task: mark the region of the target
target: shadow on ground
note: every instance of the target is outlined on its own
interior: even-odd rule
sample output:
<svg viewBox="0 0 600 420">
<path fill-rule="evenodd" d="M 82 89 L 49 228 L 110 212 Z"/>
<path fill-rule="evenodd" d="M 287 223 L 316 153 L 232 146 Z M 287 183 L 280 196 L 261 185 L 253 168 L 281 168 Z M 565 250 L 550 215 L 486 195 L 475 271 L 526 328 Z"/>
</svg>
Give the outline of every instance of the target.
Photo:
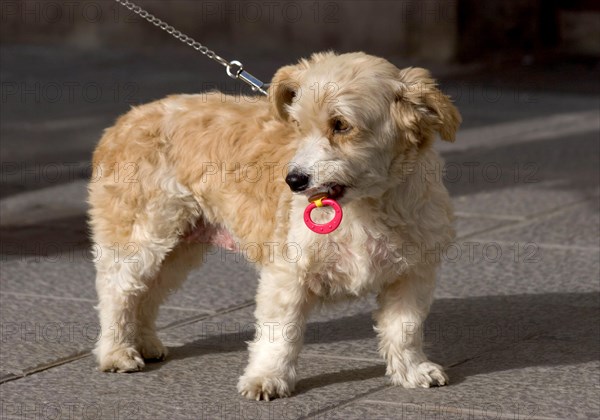
<svg viewBox="0 0 600 420">
<path fill-rule="evenodd" d="M 89 233 L 87 225 L 87 218 L 84 214 L 55 220 L 16 226 L 0 226 L 0 260 L 5 261 L 12 258 L 28 258 L 39 259 L 50 262 L 71 257 L 75 258 L 80 257 L 93 262 L 93 257 L 90 252 L 90 246 Z"/>
<path fill-rule="evenodd" d="M 425 337 L 427 352 L 431 359 L 447 367 L 453 384 L 459 383 L 469 376 L 530 367 L 544 366 L 575 365 L 598 360 L 600 353 L 598 346 L 600 293 L 548 293 L 544 294 L 476 297 L 461 299 L 439 299 L 434 304 L 425 329 Z M 310 323 L 306 335 L 306 347 L 312 351 L 334 356 L 377 359 L 371 313 L 363 313 L 322 322 Z M 215 353 L 245 351 L 247 341 L 254 337 L 250 331 L 242 333 L 217 334 L 202 338 L 179 347 L 170 349 L 170 356 L 166 362 L 148 365 L 149 370 L 159 369 L 173 361 Z M 385 369 L 382 365 L 364 368 L 345 370 L 304 379 L 298 386 L 303 390 L 329 383 L 364 380 L 384 374 Z"/>
</svg>

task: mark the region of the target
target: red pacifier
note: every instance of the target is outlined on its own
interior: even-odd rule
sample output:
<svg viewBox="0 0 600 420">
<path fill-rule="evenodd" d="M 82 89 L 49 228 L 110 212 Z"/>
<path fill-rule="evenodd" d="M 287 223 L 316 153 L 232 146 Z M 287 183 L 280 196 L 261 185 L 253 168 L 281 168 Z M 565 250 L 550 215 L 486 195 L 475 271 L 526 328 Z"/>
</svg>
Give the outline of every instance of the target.
<svg viewBox="0 0 600 420">
<path fill-rule="evenodd" d="M 342 220 L 343 214 L 341 207 L 335 200 L 328 198 L 325 194 L 315 199 L 310 198 L 311 202 L 306 208 L 304 212 L 304 221 L 308 228 L 314 232 L 320 234 L 328 234 L 336 230 L 339 226 Z M 314 222 L 311 218 L 312 211 L 318 207 L 332 207 L 335 212 L 333 219 L 328 222 L 321 224 Z"/>
</svg>

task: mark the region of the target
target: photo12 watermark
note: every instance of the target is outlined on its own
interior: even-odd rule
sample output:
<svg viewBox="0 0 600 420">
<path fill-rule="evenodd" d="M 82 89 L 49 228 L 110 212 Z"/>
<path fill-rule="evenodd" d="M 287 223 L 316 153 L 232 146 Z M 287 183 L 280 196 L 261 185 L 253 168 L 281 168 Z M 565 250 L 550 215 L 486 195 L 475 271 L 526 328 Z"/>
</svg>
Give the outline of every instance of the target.
<svg viewBox="0 0 600 420">
<path fill-rule="evenodd" d="M 45 401 L 36 401 L 32 399 L 28 399 L 23 401 L 9 402 L 2 401 L 1 406 L 1 413 L 0 418 L 5 419 L 33 419 L 37 420 L 80 419 L 113 419 L 117 420 L 136 419 L 141 419 L 145 417 L 141 403 L 137 401 L 128 401 L 122 400 L 112 401 L 109 403 L 84 401 L 76 398 L 72 401 L 63 401 L 59 402 Z"/>
<path fill-rule="evenodd" d="M 36 81 L 3 81 L 0 85 L 0 102 L 5 105 L 17 103 L 30 105 L 51 104 L 68 104 L 72 105 L 84 103 L 93 104 L 102 102 L 107 103 L 118 103 L 133 104 L 139 102 L 139 85 L 135 82 L 109 82 L 101 83 L 94 81 L 50 81 L 46 82 Z"/>
</svg>

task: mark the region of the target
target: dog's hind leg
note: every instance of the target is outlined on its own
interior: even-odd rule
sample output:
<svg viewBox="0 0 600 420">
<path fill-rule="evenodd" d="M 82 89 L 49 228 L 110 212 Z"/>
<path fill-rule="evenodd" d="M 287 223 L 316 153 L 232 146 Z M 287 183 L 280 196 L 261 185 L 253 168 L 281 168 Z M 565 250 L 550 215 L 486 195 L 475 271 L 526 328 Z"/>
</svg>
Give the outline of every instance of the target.
<svg viewBox="0 0 600 420">
<path fill-rule="evenodd" d="M 169 293 L 179 287 L 191 269 L 200 264 L 207 246 L 202 244 L 180 244 L 164 257 L 164 262 L 159 255 L 152 255 L 158 268 L 150 268 L 148 264 L 144 265 L 145 270 L 141 268 L 140 262 L 144 253 L 148 259 L 148 250 L 138 249 L 140 256 L 132 254 L 128 260 L 115 264 L 107 272 L 99 270 L 97 277 L 97 288 L 99 299 L 98 307 L 101 326 L 101 334 L 94 351 L 99 363 L 99 369 L 106 371 L 127 372 L 139 370 L 144 367 L 144 360 L 160 360 L 166 356 L 167 351 L 156 334 L 155 324 L 160 304 L 165 300 Z"/>
<path fill-rule="evenodd" d="M 154 199 L 145 201 L 136 208 L 128 208 L 125 203 L 120 206 L 107 206 L 99 199 L 102 189 L 95 185 L 91 214 L 91 224 L 94 234 L 97 273 L 96 284 L 99 301 L 98 306 L 101 334 L 94 350 L 100 370 L 122 372 L 136 371 L 144 367 L 144 359 L 162 359 L 166 354 L 166 350 L 156 335 L 154 324 L 157 316 L 159 306 L 171 290 L 179 286 L 191 268 L 203 257 L 203 245 L 183 243 L 182 236 L 198 216 L 198 209 L 188 197 L 176 197 L 158 193 Z M 136 216 L 127 218 L 128 213 Z"/>
<path fill-rule="evenodd" d="M 155 324 L 159 308 L 171 292 L 175 291 L 186 279 L 190 270 L 200 265 L 205 256 L 208 245 L 204 244 L 193 244 L 181 243 L 167 255 L 158 274 L 146 292 L 141 296 L 137 306 L 137 317 L 139 328 L 138 342 L 140 355 L 146 360 L 163 360 L 167 354 L 167 350 L 162 344 L 157 335 Z"/>
<path fill-rule="evenodd" d="M 152 324 L 156 310 L 152 310 L 158 300 L 155 296 L 162 263 L 168 251 L 163 252 L 133 240 L 123 244 L 115 242 L 111 248 L 97 244 L 100 254 L 96 262 L 97 270 L 96 285 L 99 301 L 97 308 L 99 313 L 101 334 L 94 351 L 99 363 L 99 369 L 105 371 L 127 372 L 139 370 L 144 367 L 142 351 L 142 338 L 147 336 L 147 323 L 143 316 L 150 316 Z M 155 343 L 151 353 L 163 353 L 162 344 Z M 163 354 L 153 354 L 159 357 Z"/>
<path fill-rule="evenodd" d="M 124 372 L 137 371 L 144 367 L 140 338 L 144 336 L 144 329 L 140 318 L 142 305 L 152 306 L 153 301 L 152 295 L 160 268 L 160 261 L 153 262 L 150 267 L 148 261 L 142 263 L 143 254 L 147 260 L 151 253 L 135 242 L 128 242 L 125 246 L 115 243 L 113 248 L 98 246 L 96 251 L 102 254 L 98 255 L 96 285 L 99 301 L 97 308 L 99 313 L 101 334 L 95 346 L 94 353 L 98 361 L 100 370 L 107 371 Z M 165 257 L 154 254 L 150 259 L 161 260 Z M 131 254 L 121 258 L 123 250 L 129 250 Z"/>
<path fill-rule="evenodd" d="M 435 283 L 435 270 L 431 267 L 424 267 L 418 271 L 405 275 L 395 282 L 385 287 L 378 296 L 379 310 L 375 312 L 376 328 L 380 342 L 379 349 L 387 364 L 386 374 L 390 377 L 393 384 L 409 388 L 422 387 L 427 388 L 434 385 L 442 386 L 448 383 L 448 378 L 444 372 L 442 367 L 429 361 L 423 351 L 422 346 L 423 324 L 427 316 L 432 302 Z"/>
</svg>

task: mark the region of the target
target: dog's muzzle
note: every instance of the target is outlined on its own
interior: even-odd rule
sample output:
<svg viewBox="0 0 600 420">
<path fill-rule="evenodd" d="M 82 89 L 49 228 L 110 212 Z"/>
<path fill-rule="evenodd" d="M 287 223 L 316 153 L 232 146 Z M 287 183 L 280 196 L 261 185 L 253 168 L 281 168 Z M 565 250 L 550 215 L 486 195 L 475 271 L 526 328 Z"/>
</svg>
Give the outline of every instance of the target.
<svg viewBox="0 0 600 420">
<path fill-rule="evenodd" d="M 309 188 L 311 177 L 303 172 L 299 171 L 290 171 L 286 177 L 285 181 L 293 192 L 298 193 L 302 192 L 307 195 L 310 202 L 314 197 L 323 196 L 335 199 L 339 199 L 343 197 L 346 190 L 346 186 L 331 182 Z"/>
</svg>

